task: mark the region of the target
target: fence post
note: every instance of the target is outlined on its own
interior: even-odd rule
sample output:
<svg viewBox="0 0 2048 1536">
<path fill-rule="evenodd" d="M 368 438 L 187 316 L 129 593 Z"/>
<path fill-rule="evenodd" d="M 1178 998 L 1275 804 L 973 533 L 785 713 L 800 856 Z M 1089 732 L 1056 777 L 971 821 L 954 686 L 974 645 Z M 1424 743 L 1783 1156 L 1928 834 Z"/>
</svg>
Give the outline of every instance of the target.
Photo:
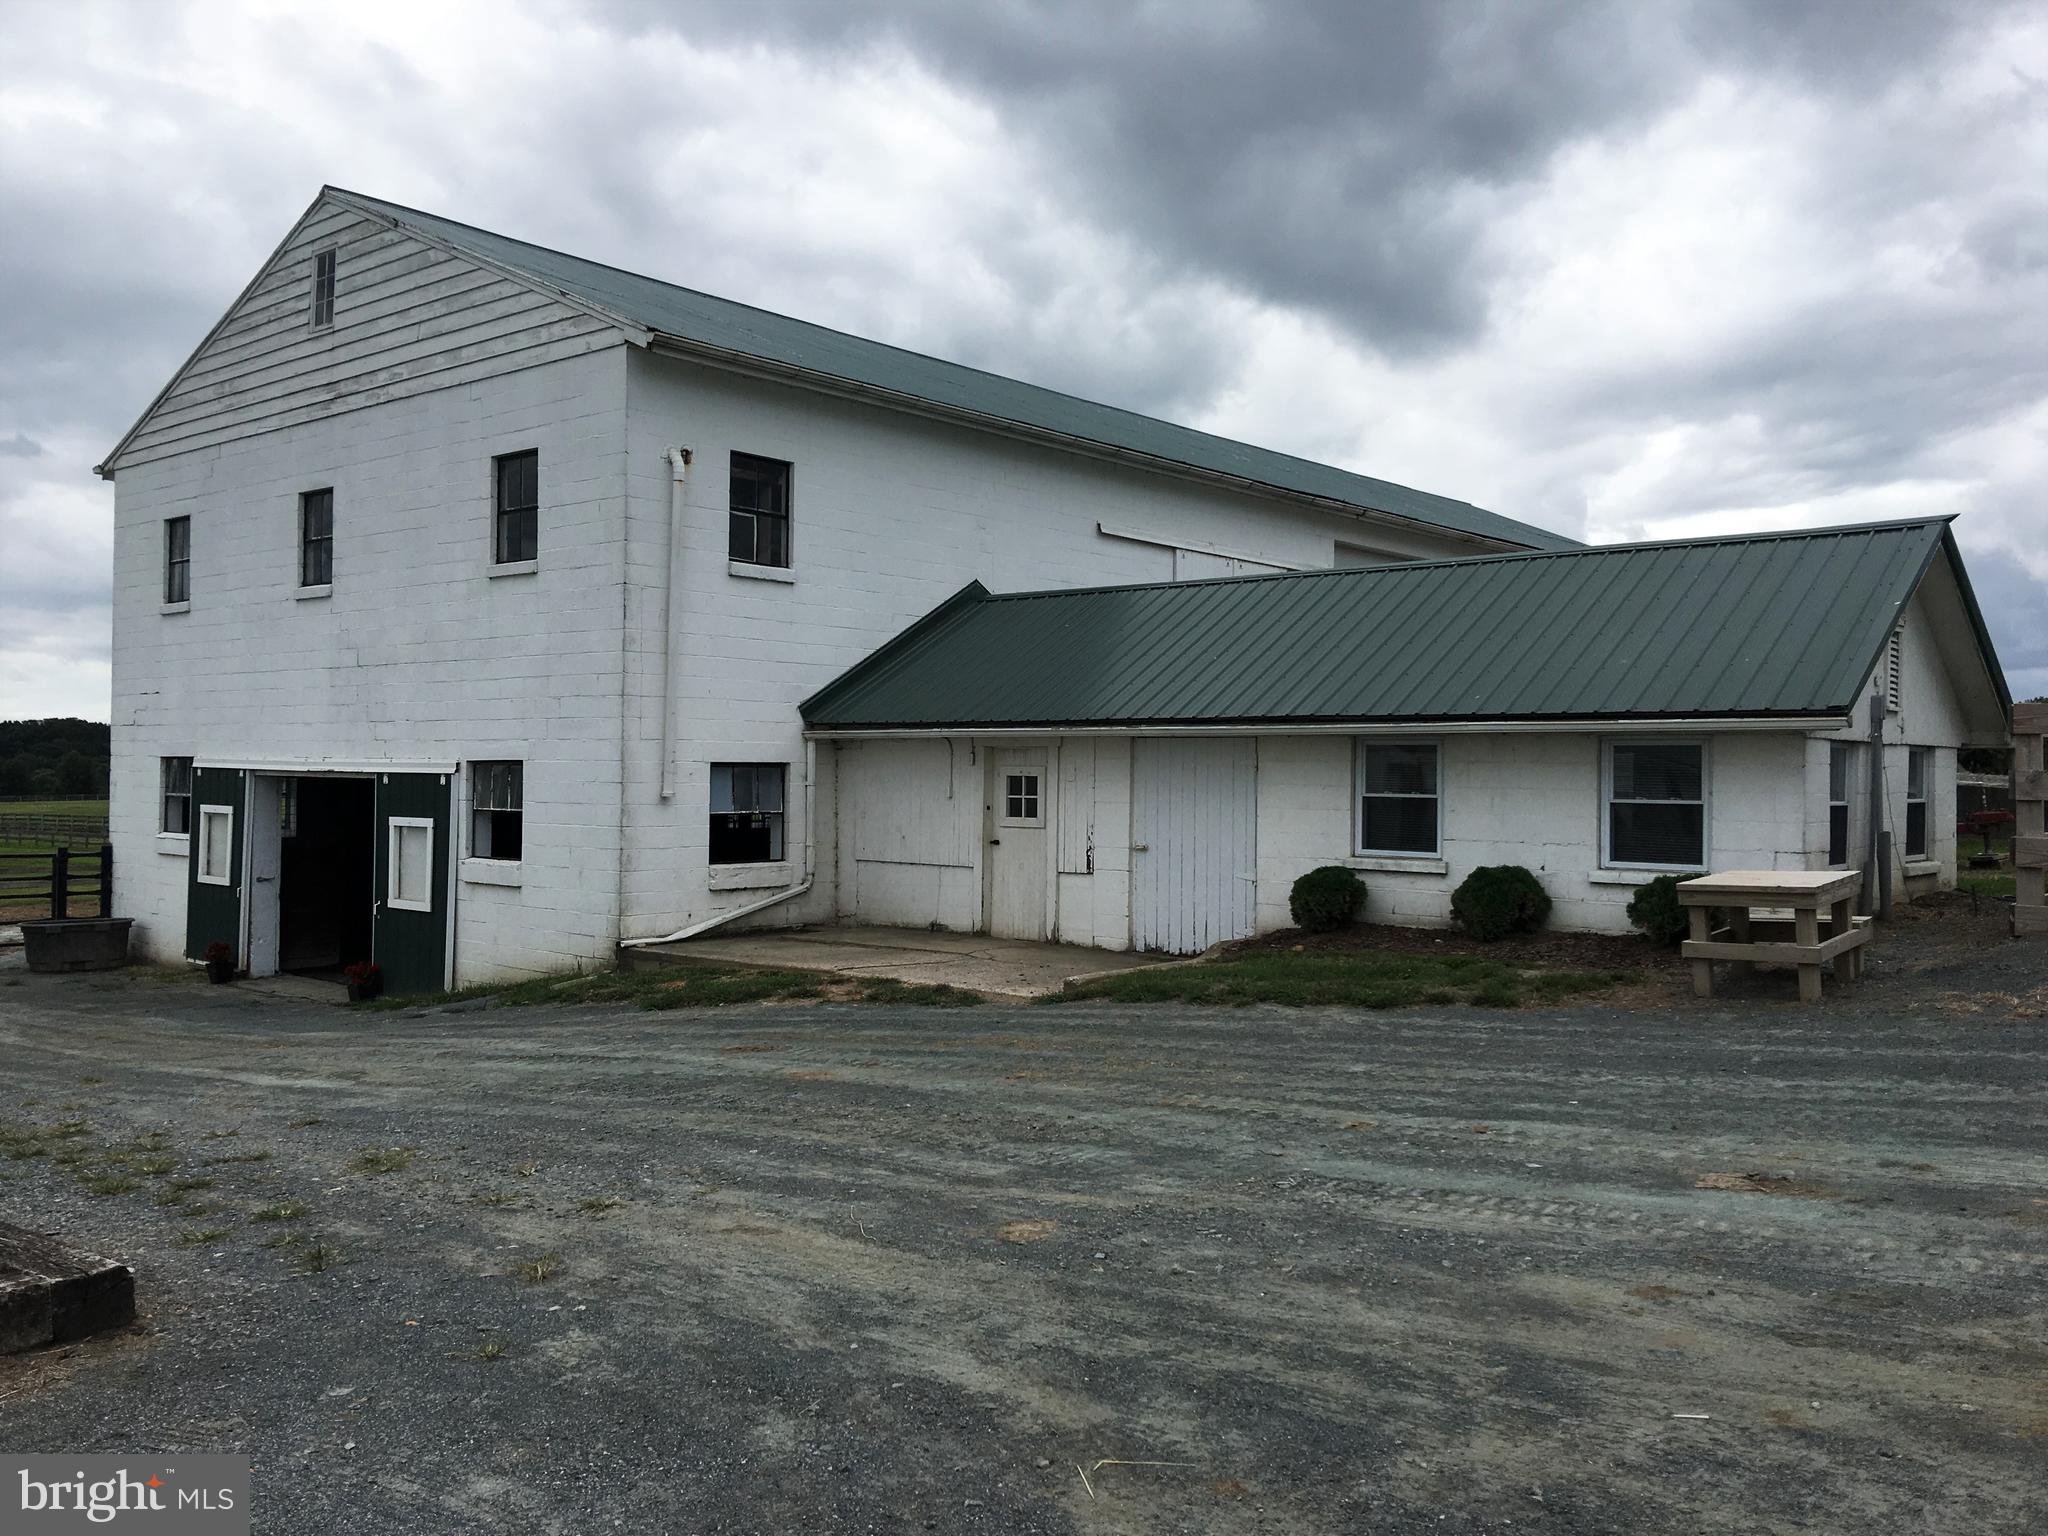
<svg viewBox="0 0 2048 1536">
<path fill-rule="evenodd" d="M 68 848 L 60 846 L 53 852 L 52 867 L 51 915 L 54 920 L 68 917 L 68 877 L 69 853 Z"/>
<path fill-rule="evenodd" d="M 100 889 L 99 914 L 102 919 L 113 916 L 114 849 L 111 840 L 103 843 L 100 856 Z"/>
<path fill-rule="evenodd" d="M 2011 844 L 2015 877 L 2015 904 L 2012 917 L 2012 931 L 2015 935 L 2048 934 L 2048 704 L 2018 704 L 2013 707 L 2012 785 L 2015 819 Z"/>
</svg>

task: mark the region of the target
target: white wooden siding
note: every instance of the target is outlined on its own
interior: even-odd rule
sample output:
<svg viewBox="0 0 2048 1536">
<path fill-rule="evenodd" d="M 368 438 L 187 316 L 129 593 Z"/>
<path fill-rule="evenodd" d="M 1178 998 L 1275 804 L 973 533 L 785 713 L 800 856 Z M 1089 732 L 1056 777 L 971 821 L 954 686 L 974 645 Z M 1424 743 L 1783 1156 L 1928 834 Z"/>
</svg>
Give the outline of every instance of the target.
<svg viewBox="0 0 2048 1536">
<path fill-rule="evenodd" d="M 1135 948 L 1193 954 L 1221 941 L 1249 936 L 1254 930 L 1257 888 L 1256 743 L 1252 737 L 1188 741 L 1141 739 L 1134 744 L 1132 818 L 1132 919 Z"/>
<path fill-rule="evenodd" d="M 117 457 L 114 469 L 227 442 L 326 416 L 501 374 L 621 342 L 622 333 L 601 320 L 347 209 L 324 202 L 308 214 L 246 295 L 160 399 Z M 334 324 L 314 330 L 309 322 L 312 257 L 330 246 L 338 252 Z"/>
<path fill-rule="evenodd" d="M 1056 796 L 1057 872 L 1063 874 L 1091 874 L 1094 868 L 1095 821 L 1096 744 L 1092 738 L 1077 738 L 1064 741 L 1058 749 L 1058 792 Z"/>
</svg>

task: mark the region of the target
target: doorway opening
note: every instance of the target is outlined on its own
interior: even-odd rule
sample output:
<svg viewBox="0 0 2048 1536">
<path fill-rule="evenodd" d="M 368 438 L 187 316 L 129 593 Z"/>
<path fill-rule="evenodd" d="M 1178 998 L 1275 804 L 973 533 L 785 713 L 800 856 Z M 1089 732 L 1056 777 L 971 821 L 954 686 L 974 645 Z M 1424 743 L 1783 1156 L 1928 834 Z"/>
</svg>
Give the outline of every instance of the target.
<svg viewBox="0 0 2048 1536">
<path fill-rule="evenodd" d="M 340 982 L 345 965 L 371 958 L 374 891 L 374 783 L 366 778 L 310 776 L 278 780 L 277 970 Z"/>
</svg>

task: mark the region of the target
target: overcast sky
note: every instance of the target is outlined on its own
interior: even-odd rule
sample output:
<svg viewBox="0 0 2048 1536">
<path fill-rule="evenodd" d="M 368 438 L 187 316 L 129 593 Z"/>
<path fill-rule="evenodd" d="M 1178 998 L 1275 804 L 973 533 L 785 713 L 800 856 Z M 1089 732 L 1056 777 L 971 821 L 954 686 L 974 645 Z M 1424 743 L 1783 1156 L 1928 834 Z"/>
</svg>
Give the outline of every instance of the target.
<svg viewBox="0 0 2048 1536">
<path fill-rule="evenodd" d="M 2016 695 L 2048 693 L 2048 2 L 1917 5 L 1874 0 L 1593 4 L 1162 2 L 1106 22 L 1109 3 L 1037 4 L 376 3 L 235 6 L 0 0 L 0 715 L 106 715 L 111 488 L 90 473 L 326 181 L 849 330 L 1461 498 L 1585 539 L 1605 542 L 1957 512 L 1957 530 Z"/>
</svg>

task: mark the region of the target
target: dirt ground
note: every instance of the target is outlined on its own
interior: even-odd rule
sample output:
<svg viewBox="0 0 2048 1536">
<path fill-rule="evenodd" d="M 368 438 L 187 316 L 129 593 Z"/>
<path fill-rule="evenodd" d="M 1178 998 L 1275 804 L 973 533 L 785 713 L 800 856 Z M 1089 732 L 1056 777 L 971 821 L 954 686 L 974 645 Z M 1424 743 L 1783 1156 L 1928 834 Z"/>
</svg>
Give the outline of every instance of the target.
<svg viewBox="0 0 2048 1536">
<path fill-rule="evenodd" d="M 1878 948 L 1889 970 L 1804 1012 L 1782 976 L 1713 1006 L 1378 1012 L 773 1007 L 651 1015 L 615 1008 L 359 1014 L 139 973 L 89 979 L 0 974 L 0 1126 L 28 1140 L 70 1121 L 42 1155 L 0 1161 L 0 1213 L 133 1262 L 144 1319 L 129 1333 L 0 1363 L 0 1447 L 23 1450 L 232 1450 L 254 1457 L 257 1528 L 317 1531 L 1563 1532 L 1972 1531 L 2035 1529 L 2048 1455 L 2048 1027 L 2038 1006 L 2048 945 L 1996 942 L 1977 921 L 1939 914 Z M 95 1168 L 135 1176 L 137 1188 L 93 1197 L 79 1181 Z M 170 1208 L 172 1178 L 213 1179 Z"/>
</svg>

